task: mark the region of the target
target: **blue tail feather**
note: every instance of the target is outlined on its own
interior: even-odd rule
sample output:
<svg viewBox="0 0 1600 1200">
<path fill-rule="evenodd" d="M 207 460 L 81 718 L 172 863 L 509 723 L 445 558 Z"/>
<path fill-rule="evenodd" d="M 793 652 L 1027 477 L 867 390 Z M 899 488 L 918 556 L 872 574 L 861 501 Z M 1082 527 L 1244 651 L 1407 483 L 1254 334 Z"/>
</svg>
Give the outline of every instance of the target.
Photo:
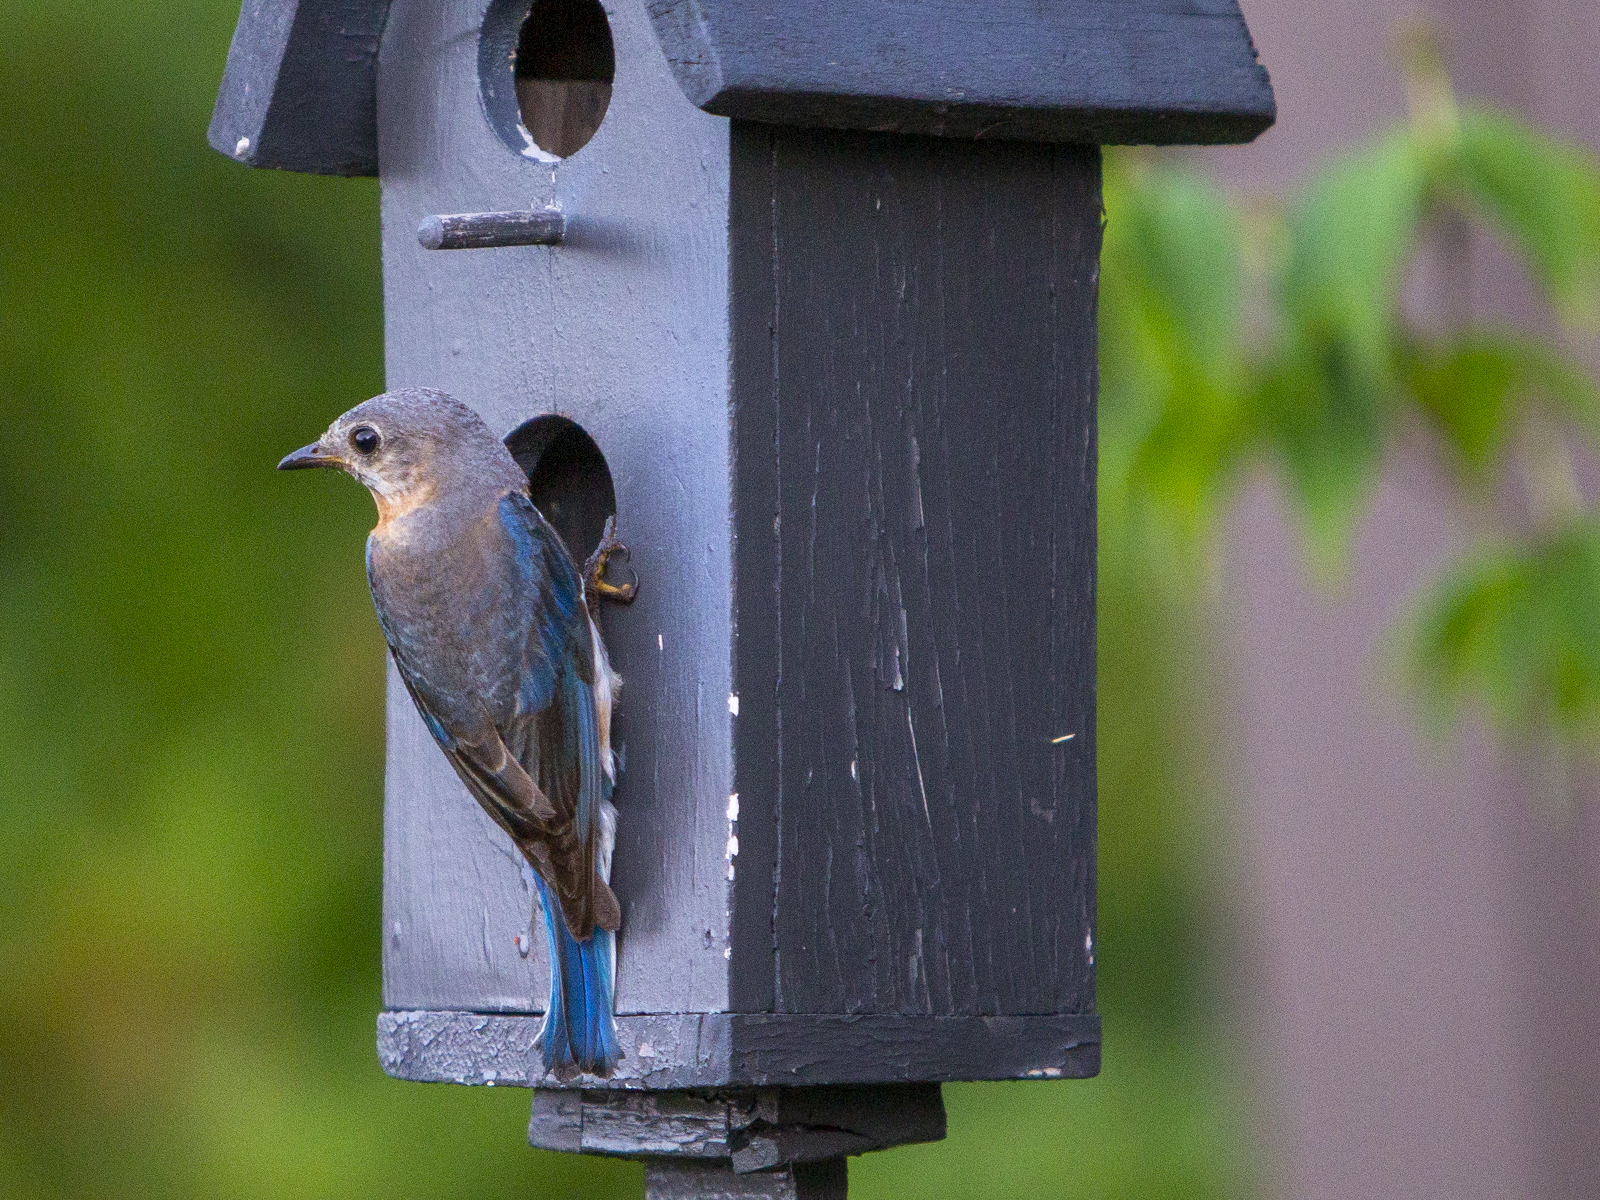
<svg viewBox="0 0 1600 1200">
<path fill-rule="evenodd" d="M 560 913 L 558 903 L 543 879 L 534 875 L 550 949 L 551 993 L 538 1043 L 546 1070 L 560 1075 L 576 1070 L 603 1077 L 611 1075 L 620 1056 L 613 1012 L 612 932 L 596 927 L 589 939 L 575 940 Z"/>
</svg>

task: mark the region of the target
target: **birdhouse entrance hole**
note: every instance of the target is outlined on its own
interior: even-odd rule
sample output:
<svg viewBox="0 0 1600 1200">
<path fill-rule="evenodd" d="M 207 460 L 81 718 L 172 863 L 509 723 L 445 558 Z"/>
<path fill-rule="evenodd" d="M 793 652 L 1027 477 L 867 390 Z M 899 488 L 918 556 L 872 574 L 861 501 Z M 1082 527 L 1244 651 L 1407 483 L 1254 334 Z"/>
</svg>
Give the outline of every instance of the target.
<svg viewBox="0 0 1600 1200">
<path fill-rule="evenodd" d="M 612 476 L 598 445 L 578 424 L 562 416 L 544 415 L 521 424 L 505 438 L 506 445 L 529 478 L 530 495 L 540 511 L 561 536 L 575 560 L 581 565 L 600 543 L 606 520 L 617 512 Z"/>
<path fill-rule="evenodd" d="M 589 142 L 601 124 L 610 102 L 615 71 L 615 52 L 608 21 L 599 0 L 527 0 L 494 0 L 485 17 L 479 51 L 480 82 L 487 116 L 503 142 L 528 156 L 550 162 L 572 155 Z"/>
</svg>

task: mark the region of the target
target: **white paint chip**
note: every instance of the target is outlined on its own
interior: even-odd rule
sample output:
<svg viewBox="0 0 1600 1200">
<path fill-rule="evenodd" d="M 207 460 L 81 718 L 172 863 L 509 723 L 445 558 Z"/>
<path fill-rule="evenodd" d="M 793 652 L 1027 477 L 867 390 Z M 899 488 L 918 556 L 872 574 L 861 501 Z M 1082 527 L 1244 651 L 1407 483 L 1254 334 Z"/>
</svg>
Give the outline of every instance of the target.
<svg viewBox="0 0 1600 1200">
<path fill-rule="evenodd" d="M 739 715 L 739 698 L 737 693 L 730 693 L 728 697 L 728 707 L 730 714 L 736 717 Z"/>
<path fill-rule="evenodd" d="M 664 642 L 662 633 L 658 633 L 657 641 L 658 643 L 658 651 L 664 651 Z"/>
<path fill-rule="evenodd" d="M 1061 744 L 1074 739 L 1076 735 L 1075 733 L 1069 733 L 1051 739 L 1051 745 Z"/>
<path fill-rule="evenodd" d="M 739 851 L 739 842 L 736 834 L 730 834 L 727 840 L 726 847 L 726 855 L 730 860 L 738 855 Z"/>
<path fill-rule="evenodd" d="M 234 152 L 236 157 L 241 157 L 249 151 L 251 144 L 250 138 L 246 137 L 242 137 L 237 140 Z"/>
<path fill-rule="evenodd" d="M 541 163 L 554 166 L 558 164 L 563 160 L 558 156 L 550 153 L 539 147 L 527 129 L 519 124 L 518 130 L 523 139 L 525 144 L 520 153 L 525 157 Z"/>
<path fill-rule="evenodd" d="M 727 818 L 730 822 L 738 820 L 740 809 L 739 797 L 737 793 L 732 793 L 729 795 L 726 812 Z"/>
</svg>

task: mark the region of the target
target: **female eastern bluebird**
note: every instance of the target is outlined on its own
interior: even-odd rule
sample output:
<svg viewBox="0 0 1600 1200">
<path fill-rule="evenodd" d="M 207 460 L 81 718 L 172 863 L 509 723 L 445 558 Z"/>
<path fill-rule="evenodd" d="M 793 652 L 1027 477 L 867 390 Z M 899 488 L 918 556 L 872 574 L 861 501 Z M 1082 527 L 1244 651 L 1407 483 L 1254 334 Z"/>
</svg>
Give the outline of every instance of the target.
<svg viewBox="0 0 1600 1200">
<path fill-rule="evenodd" d="M 551 993 L 538 1043 L 547 1069 L 564 1078 L 581 1071 L 607 1077 L 619 1058 L 613 1011 L 615 940 L 622 913 L 608 881 L 617 816 L 609 797 L 616 777 L 609 741 L 611 709 L 622 680 L 613 672 L 592 613 L 583 574 L 529 497 L 526 476 L 503 444 L 468 407 L 436 391 L 406 390 L 372 398 L 339 417 L 318 441 L 283 458 L 279 468 L 338 467 L 366 486 L 376 501 L 380 518 L 367 543 L 367 573 L 379 620 L 396 666 L 429 730 L 468 789 L 494 821 L 509 834 L 533 869 L 550 949 Z M 590 586 L 613 596 L 618 591 L 598 582 L 610 536 L 589 565 Z"/>
</svg>

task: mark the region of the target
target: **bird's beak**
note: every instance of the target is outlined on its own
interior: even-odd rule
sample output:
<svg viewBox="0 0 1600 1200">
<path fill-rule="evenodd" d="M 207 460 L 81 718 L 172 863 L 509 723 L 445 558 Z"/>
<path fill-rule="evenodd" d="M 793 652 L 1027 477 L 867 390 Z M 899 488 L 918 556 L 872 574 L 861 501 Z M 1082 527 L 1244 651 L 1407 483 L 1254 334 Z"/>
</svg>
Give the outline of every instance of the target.
<svg viewBox="0 0 1600 1200">
<path fill-rule="evenodd" d="M 339 457 L 325 452 L 320 440 L 299 449 L 284 457 L 278 465 L 278 470 L 287 470 L 342 466 L 344 461 Z"/>
</svg>

